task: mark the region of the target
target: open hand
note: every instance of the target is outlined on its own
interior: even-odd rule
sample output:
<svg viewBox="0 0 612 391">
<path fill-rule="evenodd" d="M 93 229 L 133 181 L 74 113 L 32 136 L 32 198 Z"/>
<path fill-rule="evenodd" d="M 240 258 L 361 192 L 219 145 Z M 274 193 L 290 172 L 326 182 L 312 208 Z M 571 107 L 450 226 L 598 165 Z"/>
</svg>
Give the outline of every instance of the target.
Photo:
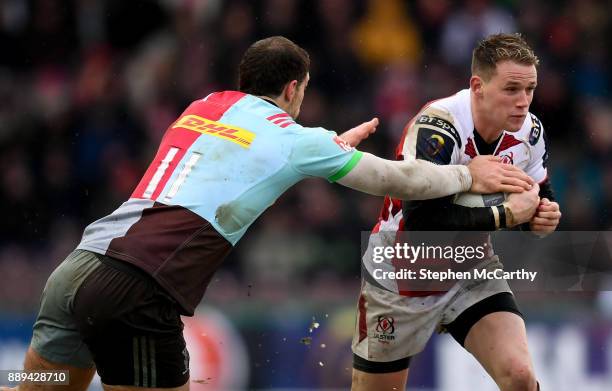
<svg viewBox="0 0 612 391">
<path fill-rule="evenodd" d="M 494 156 L 486 155 L 488 156 L 476 156 L 468 165 L 472 178 L 472 185 L 470 192 L 487 194 L 500 192 L 509 193 L 519 193 L 531 189 L 535 183 L 532 178 L 527 175 L 518 167 L 508 164 L 501 163 L 501 158 Z"/>
<path fill-rule="evenodd" d="M 362 141 L 366 139 L 371 134 L 375 132 L 379 122 L 378 118 L 375 117 L 371 120 L 363 123 L 339 135 L 339 137 L 349 144 L 350 146 L 355 147 Z"/>
</svg>

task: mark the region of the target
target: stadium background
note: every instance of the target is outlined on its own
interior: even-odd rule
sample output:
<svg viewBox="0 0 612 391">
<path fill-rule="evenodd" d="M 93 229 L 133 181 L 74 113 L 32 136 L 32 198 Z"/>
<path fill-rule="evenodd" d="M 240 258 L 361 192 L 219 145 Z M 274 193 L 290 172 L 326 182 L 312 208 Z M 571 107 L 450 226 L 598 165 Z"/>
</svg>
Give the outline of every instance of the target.
<svg viewBox="0 0 612 391">
<path fill-rule="evenodd" d="M 188 103 L 215 90 L 236 89 L 237 64 L 244 50 L 256 39 L 280 33 L 308 49 L 312 60 L 311 79 L 299 121 L 305 125 L 321 125 L 340 132 L 377 114 L 382 121 L 377 133 L 359 148 L 390 158 L 403 126 L 426 101 L 451 94 L 467 86 L 471 48 L 478 38 L 490 33 L 521 31 L 541 58 L 538 87 L 531 110 L 542 120 L 551 144 L 551 177 L 563 212 L 562 227 L 567 230 L 608 230 L 612 220 L 612 98 L 609 66 L 612 55 L 611 1 L 589 0 L 547 1 L 427 0 L 412 1 L 290 0 L 238 1 L 192 0 L 128 1 L 5 0 L 0 3 L 0 277 L 0 369 L 19 369 L 44 281 L 55 266 L 77 244 L 84 225 L 110 212 L 128 197 L 152 157 L 162 133 Z M 381 200 L 316 180 L 308 180 L 288 192 L 255 224 L 209 288 L 201 316 L 185 325 L 193 356 L 193 389 L 346 388 L 350 381 L 350 344 L 359 279 L 359 237 L 375 221 Z M 531 349 L 546 390 L 605 390 L 612 388 L 612 297 L 606 292 L 520 294 L 521 307 L 527 316 Z M 411 389 L 449 390 L 494 389 L 481 368 L 447 336 L 436 337 L 413 364 Z"/>
</svg>

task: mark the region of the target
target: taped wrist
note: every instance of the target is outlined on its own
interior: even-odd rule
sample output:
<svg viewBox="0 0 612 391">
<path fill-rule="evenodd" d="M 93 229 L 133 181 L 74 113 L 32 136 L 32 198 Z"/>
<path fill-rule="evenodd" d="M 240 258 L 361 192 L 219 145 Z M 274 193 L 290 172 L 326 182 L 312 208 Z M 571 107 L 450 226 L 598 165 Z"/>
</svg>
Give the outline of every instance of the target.
<svg viewBox="0 0 612 391">
<path fill-rule="evenodd" d="M 500 205 L 496 206 L 492 206 L 491 209 L 492 210 L 495 223 L 495 228 L 496 230 L 508 228 L 507 221 L 506 210 L 504 206 L 505 205 Z"/>
</svg>

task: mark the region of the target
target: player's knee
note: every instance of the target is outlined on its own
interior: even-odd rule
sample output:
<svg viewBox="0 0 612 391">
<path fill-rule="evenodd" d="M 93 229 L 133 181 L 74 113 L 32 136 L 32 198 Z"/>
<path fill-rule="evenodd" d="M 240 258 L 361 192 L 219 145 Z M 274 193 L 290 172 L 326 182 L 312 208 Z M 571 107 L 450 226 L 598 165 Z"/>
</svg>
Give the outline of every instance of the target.
<svg viewBox="0 0 612 391">
<path fill-rule="evenodd" d="M 506 367 L 502 373 L 502 375 L 498 382 L 502 386 L 502 390 L 507 391 L 535 391 L 537 386 L 535 375 L 532 367 L 526 363 L 514 362 Z"/>
</svg>

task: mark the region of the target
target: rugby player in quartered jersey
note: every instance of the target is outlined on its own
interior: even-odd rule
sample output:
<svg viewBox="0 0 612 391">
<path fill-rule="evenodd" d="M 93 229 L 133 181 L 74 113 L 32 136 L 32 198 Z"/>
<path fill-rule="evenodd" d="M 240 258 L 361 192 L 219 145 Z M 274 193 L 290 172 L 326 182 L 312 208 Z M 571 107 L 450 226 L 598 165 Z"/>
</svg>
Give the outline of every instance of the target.
<svg viewBox="0 0 612 391">
<path fill-rule="evenodd" d="M 292 185 L 309 176 L 324 177 L 334 181 L 350 171 L 362 157 L 362 153 L 345 144 L 333 133 L 320 128 L 302 128 L 288 114 L 268 101 L 236 91 L 226 91 L 212 94 L 191 104 L 169 128 L 152 163 L 129 199 L 114 212 L 87 227 L 78 248 L 104 254 L 136 265 L 148 273 L 177 300 L 187 314 L 191 314 L 201 298 L 214 271 L 256 218 Z"/>
</svg>

